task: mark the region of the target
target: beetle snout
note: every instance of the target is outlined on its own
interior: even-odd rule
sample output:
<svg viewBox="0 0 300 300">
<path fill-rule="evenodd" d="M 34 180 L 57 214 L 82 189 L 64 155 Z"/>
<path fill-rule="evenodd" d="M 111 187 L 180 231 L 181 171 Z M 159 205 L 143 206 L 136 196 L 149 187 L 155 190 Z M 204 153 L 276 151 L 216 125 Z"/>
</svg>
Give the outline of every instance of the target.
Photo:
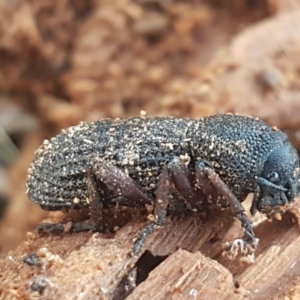
<svg viewBox="0 0 300 300">
<path fill-rule="evenodd" d="M 257 206 L 259 210 L 263 210 L 265 208 L 269 207 L 282 206 L 287 204 L 288 202 L 285 195 L 284 197 L 282 194 L 284 192 L 280 193 L 277 193 L 273 195 L 266 195 L 260 199 L 259 198 L 258 204 Z"/>
<path fill-rule="evenodd" d="M 257 201 L 257 208 L 259 212 L 265 213 L 269 218 L 273 215 L 278 212 L 282 212 L 282 211 L 286 210 L 283 208 L 289 204 L 289 202 L 285 193 L 283 192 L 276 192 L 278 193 L 265 195 Z"/>
</svg>

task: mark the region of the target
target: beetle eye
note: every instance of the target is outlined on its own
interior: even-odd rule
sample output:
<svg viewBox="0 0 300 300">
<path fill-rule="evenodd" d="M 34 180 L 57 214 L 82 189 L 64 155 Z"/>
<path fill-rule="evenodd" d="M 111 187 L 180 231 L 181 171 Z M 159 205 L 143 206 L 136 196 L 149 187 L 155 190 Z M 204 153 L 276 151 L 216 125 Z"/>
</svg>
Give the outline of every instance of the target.
<svg viewBox="0 0 300 300">
<path fill-rule="evenodd" d="M 268 175 L 268 179 L 270 182 L 275 183 L 279 181 L 279 174 L 277 172 L 273 172 Z"/>
</svg>

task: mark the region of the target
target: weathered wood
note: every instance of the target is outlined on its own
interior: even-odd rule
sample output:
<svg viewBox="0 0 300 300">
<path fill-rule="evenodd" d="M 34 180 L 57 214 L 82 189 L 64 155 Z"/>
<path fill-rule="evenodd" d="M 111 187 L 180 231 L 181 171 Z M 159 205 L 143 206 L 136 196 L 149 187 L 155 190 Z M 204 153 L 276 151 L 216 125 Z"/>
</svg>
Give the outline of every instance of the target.
<svg viewBox="0 0 300 300">
<path fill-rule="evenodd" d="M 291 212 L 284 215 L 281 221 L 263 222 L 255 230 L 260 242 L 253 265 L 241 258 L 230 261 L 221 255 L 227 243 L 242 235 L 239 222 L 235 222 L 228 210 L 211 210 L 205 221 L 191 216 L 183 219 L 169 218 L 166 226 L 155 231 L 149 238 L 140 256 L 147 250 L 148 257 L 146 261 L 130 255 L 134 239 L 148 221 L 132 221 L 117 231 L 115 235 L 95 233 L 65 234 L 58 236 L 52 235 L 41 237 L 31 233 L 18 250 L 10 252 L 9 257 L 0 261 L 0 299 L 9 299 L 15 297 L 19 299 L 38 297 L 45 299 L 109 299 L 113 300 L 156 299 L 282 299 L 286 296 L 299 295 L 300 260 L 298 209 L 296 206 Z M 139 271 L 150 272 L 146 279 L 142 279 L 138 273 L 138 282 L 143 281 L 132 291 L 126 280 L 128 274 L 137 267 Z M 28 266 L 23 261 L 23 257 L 30 253 L 37 253 L 41 258 L 41 266 Z M 41 295 L 29 287 L 40 278 L 46 279 L 47 285 Z M 153 264 L 155 257 L 160 257 L 160 261 Z"/>
<path fill-rule="evenodd" d="M 166 299 L 164 300 L 179 299 L 210 299 L 212 296 L 216 299 L 242 299 L 244 295 L 236 291 L 234 284 L 232 274 L 225 268 L 214 260 L 210 259 L 199 252 L 191 253 L 185 250 L 180 249 L 171 255 L 155 269 L 149 275 L 146 281 L 140 284 L 126 300 L 146 300 L 150 299 L 155 300 Z"/>
</svg>

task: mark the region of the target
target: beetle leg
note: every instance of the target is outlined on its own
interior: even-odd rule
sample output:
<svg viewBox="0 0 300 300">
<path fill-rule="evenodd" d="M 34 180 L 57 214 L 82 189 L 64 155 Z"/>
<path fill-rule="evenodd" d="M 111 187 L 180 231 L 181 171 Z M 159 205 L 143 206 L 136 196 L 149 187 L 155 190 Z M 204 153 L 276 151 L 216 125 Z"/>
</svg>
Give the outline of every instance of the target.
<svg viewBox="0 0 300 300">
<path fill-rule="evenodd" d="M 251 246 L 255 248 L 257 247 L 258 240 L 255 236 L 252 226 L 251 222 L 245 213 L 245 210 L 240 202 L 228 187 L 221 179 L 218 174 L 214 171 L 212 167 L 205 162 L 201 161 L 196 164 L 196 182 L 202 180 L 205 175 L 209 180 L 215 187 L 218 191 L 228 202 L 232 212 L 241 222 L 246 234 L 248 235 L 249 239 L 248 241 L 244 241 L 244 244 Z M 240 239 L 238 243 L 241 243 Z"/>
<path fill-rule="evenodd" d="M 102 218 L 102 212 L 100 208 L 102 208 L 102 204 L 99 197 L 96 185 L 95 179 L 89 168 L 87 170 L 87 185 L 90 198 L 95 200 L 91 202 L 91 211 L 92 221 L 94 217 L 94 219 L 101 220 Z M 46 232 L 60 233 L 64 232 L 67 224 L 61 223 L 55 223 L 57 224 L 49 223 L 40 223 L 37 228 L 39 234 Z M 69 230 L 75 232 L 80 232 L 93 230 L 98 229 L 99 231 L 99 224 L 88 224 L 80 222 L 76 222 L 72 224 Z M 96 226 L 94 225 L 98 225 L 98 227 Z"/>
<path fill-rule="evenodd" d="M 129 199 L 132 204 L 136 204 L 137 207 L 142 207 L 146 204 L 153 204 L 151 197 L 146 194 L 139 185 L 135 183 L 133 179 L 131 178 L 121 170 L 109 162 L 104 160 L 95 158 L 90 166 L 87 170 L 88 178 L 88 188 L 91 200 L 90 205 L 92 222 L 97 230 L 101 229 L 102 213 L 101 214 L 102 207 L 102 203 L 98 193 L 99 188 L 98 184 L 104 185 L 107 190 L 112 192 L 117 195 Z"/>
<path fill-rule="evenodd" d="M 42 234 L 46 232 L 59 233 L 60 233 L 64 232 L 66 227 L 68 223 L 67 224 L 61 223 L 42 223 L 38 225 L 37 229 L 39 234 Z M 67 231 L 78 232 L 89 231 L 93 229 L 95 227 L 90 224 L 85 223 L 81 222 L 76 222 L 71 224 L 71 228 Z"/>
<path fill-rule="evenodd" d="M 108 191 L 111 191 L 117 195 L 125 198 L 130 199 L 131 203 L 135 203 L 139 207 L 143 206 L 146 204 L 153 204 L 152 199 L 143 191 L 141 187 L 136 184 L 133 179 L 128 176 L 121 170 L 105 160 L 94 158 L 86 169 L 87 179 L 87 188 L 90 200 L 90 208 L 92 224 L 80 223 L 80 222 L 72 224 L 71 231 L 90 231 L 88 230 L 98 231 L 102 230 L 102 211 L 103 203 L 102 199 Z M 42 223 L 38 227 L 39 234 L 45 231 L 58 232 L 63 232 L 65 229 L 65 224 L 60 223 L 58 224 Z M 103 188 L 104 196 L 99 193 Z"/>
<path fill-rule="evenodd" d="M 167 164 L 162 170 L 158 184 L 156 195 L 156 200 L 154 212 L 155 217 L 155 221 L 149 224 L 143 229 L 135 243 L 133 249 L 133 253 L 136 254 L 140 251 L 144 244 L 148 236 L 153 232 L 156 227 L 163 226 L 166 221 L 167 206 L 168 208 L 169 200 L 170 184 L 173 183 L 178 192 L 179 192 L 188 203 L 192 204 L 192 206 L 196 204 L 197 197 L 196 196 L 200 192 L 195 191 L 193 181 L 193 176 L 189 170 L 183 162 L 178 157 L 174 157 L 172 161 Z"/>
<path fill-rule="evenodd" d="M 101 159 L 97 159 L 93 161 L 93 166 L 91 166 L 91 171 L 97 180 L 105 185 L 107 189 L 113 192 L 118 196 L 121 196 L 130 199 L 131 202 L 135 203 L 137 207 L 142 207 L 146 204 L 153 204 L 151 197 L 147 195 L 139 185 L 130 177 L 124 172 L 109 162 Z"/>
<path fill-rule="evenodd" d="M 258 210 L 258 206 L 257 208 L 258 202 L 258 198 L 260 194 L 261 190 L 260 192 L 260 188 L 261 187 L 257 186 L 254 192 L 253 198 L 250 210 L 251 215 L 254 216 Z"/>
<path fill-rule="evenodd" d="M 181 159 L 175 156 L 172 161 L 167 165 L 168 171 L 171 177 L 173 182 L 176 189 L 190 206 L 190 207 L 194 209 L 202 206 L 203 201 L 206 199 L 205 195 L 202 190 L 198 188 L 195 184 L 195 177 Z"/>
<path fill-rule="evenodd" d="M 89 207 L 91 216 L 92 224 L 94 226 L 93 230 L 99 231 L 101 230 L 102 220 L 102 212 L 103 204 L 100 198 L 99 191 L 97 187 L 97 183 L 91 167 L 87 167 L 87 188 L 89 195 L 90 199 L 90 203 Z"/>
<path fill-rule="evenodd" d="M 194 189 L 193 176 L 189 170 L 186 166 L 180 159 L 179 157 L 174 157 L 170 163 L 166 166 L 169 174 L 171 177 L 176 189 L 183 197 L 187 202 L 192 203 L 193 200 L 195 200 L 195 194 Z"/>
<path fill-rule="evenodd" d="M 142 230 L 134 244 L 133 250 L 133 254 L 136 255 L 139 253 L 145 242 L 148 236 L 153 232 L 155 228 L 162 226 L 166 223 L 166 216 L 169 199 L 170 176 L 168 170 L 168 166 L 165 166 L 162 171 L 160 177 L 156 194 L 156 201 L 154 211 L 155 221 L 149 224 Z"/>
</svg>

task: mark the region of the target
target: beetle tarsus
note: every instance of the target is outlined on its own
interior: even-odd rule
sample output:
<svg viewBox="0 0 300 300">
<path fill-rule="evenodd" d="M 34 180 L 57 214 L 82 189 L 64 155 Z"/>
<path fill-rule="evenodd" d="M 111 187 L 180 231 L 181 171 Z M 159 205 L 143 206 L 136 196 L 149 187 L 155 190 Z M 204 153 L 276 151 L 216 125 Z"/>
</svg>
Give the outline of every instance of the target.
<svg viewBox="0 0 300 300">
<path fill-rule="evenodd" d="M 51 223 L 42 223 L 38 225 L 37 230 L 40 235 L 41 235 L 48 232 L 55 233 L 60 234 L 58 233 L 69 232 L 78 232 L 95 231 L 95 229 L 93 225 L 87 223 L 79 222 L 73 222 L 68 230 L 67 229 L 68 223 L 64 224 L 65 223 L 55 223 L 57 224 Z"/>
<path fill-rule="evenodd" d="M 229 259 L 231 260 L 235 258 L 241 253 L 243 256 L 248 257 L 250 262 L 254 261 L 255 252 L 257 248 L 259 242 L 259 238 L 254 238 L 254 239 L 250 241 L 246 241 L 242 239 L 238 239 L 234 240 L 229 251 L 226 251 L 222 254 L 225 256 Z"/>
</svg>

